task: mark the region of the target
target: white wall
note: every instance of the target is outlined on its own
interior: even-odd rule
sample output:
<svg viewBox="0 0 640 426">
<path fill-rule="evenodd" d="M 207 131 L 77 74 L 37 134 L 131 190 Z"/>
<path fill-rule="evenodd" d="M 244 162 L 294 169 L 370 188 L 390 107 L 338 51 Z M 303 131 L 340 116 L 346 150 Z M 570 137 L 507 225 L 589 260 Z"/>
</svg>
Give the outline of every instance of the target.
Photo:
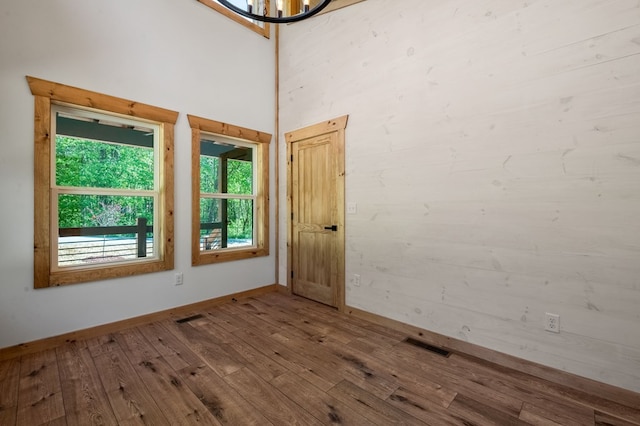
<svg viewBox="0 0 640 426">
<path fill-rule="evenodd" d="M 191 164 L 190 132 L 186 113 L 274 133 L 274 44 L 193 0 L 120 0 L 101 2 L 65 0 L 3 0 L 0 9 L 0 199 L 0 348 L 20 343 L 161 310 L 274 283 L 274 256 L 209 266 L 190 267 Z M 33 290 L 33 99 L 24 75 L 32 76 L 178 111 L 180 115 L 175 130 L 175 271 L 184 272 L 184 286 L 173 286 L 174 271 L 44 290 Z"/>
<path fill-rule="evenodd" d="M 347 305 L 630 390 L 640 391 L 640 5 L 637 0 L 445 0 L 368 0 L 353 6 L 282 29 L 280 74 L 281 128 L 282 133 L 349 113 L 346 137 L 346 200 L 358 205 L 358 214 L 346 216 Z M 286 280 L 286 205 L 281 212 L 280 279 Z M 545 311 L 560 314 L 562 332 L 554 335 L 542 329 Z M 356 288 L 349 278 L 356 273 L 362 276 L 362 285 Z M 286 194 L 286 176 L 281 177 L 280 194 Z M 286 170 L 285 158 L 280 159 L 281 170 Z"/>
</svg>

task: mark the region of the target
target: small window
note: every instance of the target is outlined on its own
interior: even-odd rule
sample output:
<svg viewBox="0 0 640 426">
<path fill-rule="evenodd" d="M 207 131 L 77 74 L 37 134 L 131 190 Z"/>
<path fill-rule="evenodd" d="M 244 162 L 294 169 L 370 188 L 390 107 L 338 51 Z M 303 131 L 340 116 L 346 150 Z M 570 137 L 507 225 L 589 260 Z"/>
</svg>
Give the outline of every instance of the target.
<svg viewBox="0 0 640 426">
<path fill-rule="evenodd" d="M 268 255 L 268 145 L 271 135 L 189 115 L 192 132 L 193 178 L 192 263 L 196 265 Z"/>
<path fill-rule="evenodd" d="M 36 98 L 35 161 L 36 165 L 35 184 L 35 287 L 39 288 L 164 270 L 173 268 L 173 224 L 172 220 L 173 190 L 172 164 L 173 126 L 178 113 L 28 77 L 32 92 Z"/>
<path fill-rule="evenodd" d="M 217 0 L 197 0 L 201 3 L 211 8 L 251 30 L 267 38 L 270 38 L 269 28 L 269 24 L 264 22 L 249 19 L 237 14 L 223 6 Z M 253 0 L 254 10 L 270 11 L 270 0 Z M 230 0 L 234 5 L 244 9 L 247 7 L 247 0 Z"/>
</svg>

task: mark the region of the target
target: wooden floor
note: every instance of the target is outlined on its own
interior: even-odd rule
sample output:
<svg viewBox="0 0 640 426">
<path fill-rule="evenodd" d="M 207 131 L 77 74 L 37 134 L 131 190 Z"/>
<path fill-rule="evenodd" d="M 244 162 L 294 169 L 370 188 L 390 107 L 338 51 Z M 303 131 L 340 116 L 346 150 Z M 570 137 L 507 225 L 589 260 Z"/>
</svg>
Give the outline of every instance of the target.
<svg viewBox="0 0 640 426">
<path fill-rule="evenodd" d="M 275 293 L 193 312 L 192 318 L 171 319 L 84 341 L 76 341 L 51 350 L 0 362 L 0 425 L 64 425 L 117 424 L 178 425 L 182 424 L 279 425 L 310 425 L 329 424 L 362 425 L 420 424 L 487 425 L 535 424 L 546 425 L 640 425 L 640 406 L 630 407 L 576 391 L 462 355 L 442 356 L 405 342 L 404 334 L 344 315 L 304 299 Z"/>
</svg>

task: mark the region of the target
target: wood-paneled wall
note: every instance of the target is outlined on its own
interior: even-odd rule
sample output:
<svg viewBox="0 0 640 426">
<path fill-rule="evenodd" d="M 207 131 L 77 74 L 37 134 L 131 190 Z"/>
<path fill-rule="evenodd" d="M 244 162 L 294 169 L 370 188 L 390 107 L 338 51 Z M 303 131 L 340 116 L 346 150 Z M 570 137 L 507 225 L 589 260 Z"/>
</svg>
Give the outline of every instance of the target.
<svg viewBox="0 0 640 426">
<path fill-rule="evenodd" d="M 636 0 L 448 0 L 371 0 L 280 29 L 280 131 L 284 132 L 347 113 L 351 119 L 346 138 L 346 202 L 357 202 L 357 215 L 346 215 L 346 301 L 348 305 L 509 354 L 631 390 L 640 391 L 640 3 Z M 281 210 L 280 277 L 285 277 L 286 211 Z M 545 312 L 560 314 L 561 333 L 555 335 L 544 330 Z M 356 286 L 349 278 L 359 273 L 363 284 Z M 285 195 L 286 180 L 280 175 L 280 192 Z M 280 170 L 286 170 L 285 159 L 280 157 Z"/>
</svg>

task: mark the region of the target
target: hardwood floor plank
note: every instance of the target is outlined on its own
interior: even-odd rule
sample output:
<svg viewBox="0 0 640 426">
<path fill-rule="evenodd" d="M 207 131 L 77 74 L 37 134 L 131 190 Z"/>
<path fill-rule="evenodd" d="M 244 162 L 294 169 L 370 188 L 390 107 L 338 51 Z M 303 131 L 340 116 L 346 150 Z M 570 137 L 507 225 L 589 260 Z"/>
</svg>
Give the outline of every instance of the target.
<svg viewBox="0 0 640 426">
<path fill-rule="evenodd" d="M 120 351 L 121 348 L 117 341 L 117 334 L 110 333 L 104 335 L 88 339 L 86 342 L 89 350 L 92 356 L 94 357 L 111 352 L 113 350 Z"/>
<path fill-rule="evenodd" d="M 261 318 L 265 320 L 270 321 L 276 326 L 280 326 L 281 330 L 289 331 L 301 338 L 311 338 L 325 336 L 330 334 L 332 338 L 346 344 L 355 338 L 352 333 L 345 332 L 322 320 L 316 320 L 307 315 L 302 316 L 284 308 L 268 304 L 256 298 L 250 298 L 245 303 L 255 307 L 262 312 Z"/>
<path fill-rule="evenodd" d="M 457 395 L 456 391 L 446 388 L 441 385 L 419 377 L 405 371 L 397 371 L 395 374 L 401 384 L 400 388 L 406 391 L 409 391 L 424 398 L 445 408 L 448 408 Z"/>
<path fill-rule="evenodd" d="M 364 353 L 358 352 L 351 349 L 347 346 L 334 343 L 329 340 L 321 341 L 318 346 L 324 349 L 323 355 L 327 357 L 332 356 L 338 358 L 343 364 L 343 377 L 348 380 L 383 400 L 397 390 L 400 385 L 398 378 L 381 366 L 379 362 Z M 318 349 L 315 353 L 322 353 Z"/>
<path fill-rule="evenodd" d="M 138 329 L 134 328 L 122 331 L 121 331 L 116 335 L 114 339 L 118 344 L 118 346 L 122 349 L 129 360 L 132 366 L 136 366 L 147 361 L 149 361 L 160 358 L 160 354 L 143 335 Z"/>
<path fill-rule="evenodd" d="M 271 358 L 259 351 L 249 344 L 239 339 L 235 335 L 224 330 L 214 323 L 209 323 L 205 325 L 201 325 L 206 331 L 213 332 L 238 354 L 242 357 L 248 368 L 259 375 L 264 380 L 268 381 L 288 371 L 285 367 Z"/>
<path fill-rule="evenodd" d="M 361 351 L 349 345 L 340 345 L 328 340 L 321 342 L 320 346 L 326 346 L 332 349 L 334 353 L 343 358 L 353 360 L 358 364 L 364 365 L 371 373 L 378 377 L 380 376 L 389 383 L 394 383 L 393 387 L 389 387 L 390 392 L 384 396 L 376 395 L 385 399 L 401 386 L 419 395 L 422 395 L 445 408 L 452 402 L 457 393 L 439 384 L 422 377 L 416 376 L 413 366 L 410 364 L 397 364 L 382 355 L 375 356 L 369 353 Z M 354 383 L 366 389 L 360 381 Z"/>
<path fill-rule="evenodd" d="M 364 346 L 372 358 L 379 360 L 383 368 L 396 375 L 401 380 L 404 390 L 417 394 L 444 407 L 448 407 L 459 391 L 474 395 L 479 401 L 498 409 L 512 416 L 518 416 L 522 406 L 522 401 L 509 395 L 493 391 L 482 385 L 441 367 L 440 362 L 447 362 L 445 358 L 400 342 L 392 351 L 375 345 L 375 350 L 371 350 L 371 345 Z M 352 350 L 358 350 L 359 345 L 351 345 L 347 347 Z"/>
<path fill-rule="evenodd" d="M 233 304 L 220 306 L 220 310 L 222 311 L 239 324 L 244 324 L 243 330 L 250 329 L 255 329 L 256 332 L 267 336 L 280 331 L 280 328 L 264 321 L 255 315 L 248 315 L 246 311 L 238 308 L 238 302 Z"/>
<path fill-rule="evenodd" d="M 377 343 L 373 342 L 365 337 L 360 337 L 351 341 L 347 346 L 360 351 L 363 352 L 372 354 L 377 351 L 380 352 L 386 352 L 395 346 L 395 344 L 390 344 L 384 347 Z"/>
<path fill-rule="evenodd" d="M 16 424 L 18 403 L 18 394 L 20 379 L 20 361 L 17 357 L 6 361 L 0 361 L 0 425 L 11 425 Z"/>
<path fill-rule="evenodd" d="M 529 424 L 536 426 L 564 426 L 560 423 L 558 423 L 542 416 L 535 412 L 523 409 L 523 410 L 520 414 L 519 419 Z"/>
<path fill-rule="evenodd" d="M 280 331 L 278 327 L 264 320 L 258 315 L 251 315 L 246 310 L 251 308 L 242 307 L 238 302 L 221 307 L 232 321 L 236 321 L 240 324 L 244 323 L 244 329 L 233 334 L 267 356 L 277 363 L 303 376 L 315 385 L 322 389 L 327 390 L 340 381 L 340 377 L 335 375 L 332 371 L 324 368 L 306 357 L 300 355 L 271 337 Z"/>
<path fill-rule="evenodd" d="M 17 425 L 41 425 L 65 416 L 65 412 L 55 349 L 26 355 L 21 358 L 17 421 Z"/>
<path fill-rule="evenodd" d="M 425 351 L 406 344 L 400 344 L 391 351 L 374 351 L 374 356 L 383 357 L 391 365 L 398 368 L 408 365 L 413 366 L 413 374 L 421 378 L 440 384 L 446 388 L 474 396 L 476 400 L 500 410 L 512 416 L 518 416 L 522 407 L 523 401 L 512 395 L 494 390 L 481 381 L 474 377 L 470 377 L 454 369 L 446 369 L 446 358 L 431 354 Z"/>
<path fill-rule="evenodd" d="M 58 418 L 53 420 L 46 423 L 46 426 L 67 426 L 67 422 L 66 417 L 60 417 Z"/>
<path fill-rule="evenodd" d="M 309 300 L 295 295 L 285 295 L 277 293 L 264 294 L 265 297 L 259 297 L 263 302 L 273 306 L 285 307 L 289 310 L 294 311 L 300 308 L 305 308 L 310 307 Z M 317 305 L 319 310 L 326 311 L 337 312 L 337 309 L 321 304 L 314 304 L 312 305 Z"/>
<path fill-rule="evenodd" d="M 573 412 L 576 420 L 580 421 L 582 416 L 590 417 L 592 408 L 604 413 L 614 413 L 622 419 L 635 423 L 640 424 L 640 402 L 634 407 L 630 407 L 597 395 L 587 394 L 575 389 L 557 384 L 516 371 L 481 360 L 467 356 L 452 356 L 452 366 L 459 365 L 482 374 L 487 373 L 491 374 L 508 375 L 511 380 L 505 384 L 512 389 L 527 389 L 523 394 L 536 395 L 537 399 L 544 402 L 538 405 L 545 406 L 556 404 L 560 404 L 559 409 L 569 412 Z M 529 403 L 536 404 L 532 399 Z"/>
<path fill-rule="evenodd" d="M 279 341 L 293 350 L 300 354 L 306 354 L 319 365 L 334 371 L 339 372 L 341 376 L 348 379 L 382 399 L 386 398 L 397 389 L 398 383 L 396 379 L 377 365 L 373 366 L 374 360 L 361 353 L 357 354 L 346 350 L 345 342 L 349 342 L 354 339 L 348 339 L 342 338 L 334 339 L 333 328 L 321 321 L 314 321 L 314 326 L 305 334 L 306 338 L 301 338 L 299 334 L 290 334 L 288 330 L 272 334 L 271 337 Z M 279 309 L 278 321 L 296 325 L 298 315 L 292 312 L 287 313 Z M 307 347 L 313 344 L 315 348 L 311 353 Z M 311 322 L 302 321 L 303 327 L 307 327 Z M 320 330 L 323 334 L 322 336 L 316 335 Z M 344 334 L 340 330 L 338 334 Z"/>
<path fill-rule="evenodd" d="M 115 416 L 119 424 L 136 425 L 169 425 L 169 423 L 161 413 L 160 409 L 124 353 L 121 349 L 110 346 L 110 349 L 95 357 L 94 362 Z"/>
<path fill-rule="evenodd" d="M 600 412 L 596 411 L 595 416 L 595 426 L 636 426 L 639 424 L 626 421 L 615 416 Z"/>
<path fill-rule="evenodd" d="M 178 374 L 181 379 L 195 396 L 207 409 L 216 420 L 215 424 L 230 425 L 268 425 L 272 424 L 264 415 L 252 405 L 239 393 L 205 364 L 197 366 L 191 366 L 179 371 Z"/>
<path fill-rule="evenodd" d="M 347 380 L 343 380 L 326 393 L 330 395 L 350 406 L 352 410 L 365 417 L 374 423 L 388 425 L 396 424 L 409 425 L 424 425 L 424 422 L 397 408 L 385 401 L 364 390 L 355 384 Z"/>
<path fill-rule="evenodd" d="M 272 358 L 259 351 L 250 344 L 238 338 L 238 329 L 235 328 L 236 333 L 231 333 L 220 327 L 213 321 L 211 315 L 207 315 L 200 319 L 190 322 L 190 325 L 199 332 L 210 335 L 209 337 L 219 344 L 223 345 L 226 349 L 232 351 L 235 359 L 239 361 L 244 365 L 257 373 L 266 380 L 270 380 L 288 371 L 288 369 Z M 172 327 L 174 332 L 180 334 L 183 330 L 177 326 Z"/>
<path fill-rule="evenodd" d="M 447 410 L 453 416 L 459 417 L 472 424 L 501 426 L 518 425 L 524 425 L 528 424 L 518 418 L 506 414 L 501 411 L 472 399 L 459 393 Z"/>
<path fill-rule="evenodd" d="M 462 419 L 451 416 L 444 407 L 440 404 L 402 387 L 400 387 L 386 400 L 389 404 L 405 412 L 429 425 L 453 425 L 470 426 Z"/>
<path fill-rule="evenodd" d="M 296 374 L 291 373 L 287 373 L 276 378 L 271 382 L 275 387 L 299 405 L 307 410 L 317 419 L 324 424 L 359 425 L 378 424 L 370 421 L 354 411 L 346 404 L 322 391 Z"/>
<path fill-rule="evenodd" d="M 138 327 L 138 329 L 146 339 L 163 358 L 175 371 L 201 362 L 199 357 L 194 353 L 174 334 L 167 329 L 164 325 L 174 325 L 172 320 L 162 322 L 158 322 Z"/>
<path fill-rule="evenodd" d="M 219 424 L 209 410 L 188 388 L 179 377 L 178 373 L 170 367 L 138 330 L 132 329 L 118 333 L 122 336 L 121 343 L 127 357 L 140 378 L 147 388 L 163 414 L 171 425 L 187 425 L 202 422 L 210 424 Z"/>
<path fill-rule="evenodd" d="M 578 403 L 572 398 L 567 397 L 562 394 L 560 385 L 554 385 L 548 382 L 541 386 L 542 380 L 523 374 L 509 374 L 510 381 L 504 380 L 508 371 L 500 371 L 482 361 L 478 362 L 474 360 L 456 355 L 452 355 L 448 365 L 459 370 L 464 374 L 474 374 L 475 380 L 494 390 L 512 395 L 526 403 L 528 411 L 535 411 L 541 416 L 563 424 L 569 424 L 584 425 L 593 424 L 594 412 L 593 408 Z M 540 391 L 534 393 L 530 391 L 530 387 L 538 387 Z"/>
<path fill-rule="evenodd" d="M 238 330 L 246 329 L 249 325 L 248 323 L 244 323 L 238 318 L 232 318 L 225 312 L 221 309 L 212 309 L 207 311 L 207 314 L 210 320 L 221 328 L 227 331 L 232 333 Z"/>
<path fill-rule="evenodd" d="M 311 425 L 321 425 L 322 423 L 315 418 L 300 406 L 292 401 L 275 387 L 270 384 L 248 369 L 242 369 L 224 377 L 224 380 L 240 394 L 248 398 L 257 410 L 258 410 L 275 425 L 298 425 L 302 426 Z"/>
<path fill-rule="evenodd" d="M 302 317 L 308 316 L 317 321 L 322 321 L 339 331 L 352 335 L 357 339 L 366 337 L 380 345 L 388 348 L 392 347 L 398 343 L 397 332 L 393 332 L 394 338 L 385 333 L 381 334 L 374 330 L 366 327 L 372 324 L 358 318 L 340 313 L 334 309 L 321 305 L 315 305 L 307 303 L 302 305 L 298 303 L 297 308 L 295 312 Z"/>
<path fill-rule="evenodd" d="M 302 327 L 296 327 L 294 324 L 295 320 L 290 316 L 279 315 L 278 309 L 272 309 L 267 311 L 260 308 L 260 303 L 250 299 L 236 305 L 238 308 L 243 310 L 246 316 L 253 316 L 269 324 L 280 332 L 286 331 L 290 334 L 302 339 L 306 339 L 316 335 L 315 330 L 310 331 Z"/>
<path fill-rule="evenodd" d="M 351 379 L 357 381 L 384 399 L 395 390 L 398 385 L 396 380 L 382 373 L 377 374 L 361 360 L 349 355 L 338 352 L 334 353 L 330 351 L 318 344 L 313 343 L 307 339 L 303 340 L 292 336 L 287 337 L 280 333 L 275 333 L 272 337 L 293 351 L 301 357 L 306 357 L 308 363 L 313 363 L 312 370 L 321 372 L 323 378 L 327 379 L 332 383 L 337 384 L 346 376 Z M 314 345 L 314 351 L 309 351 L 309 346 Z"/>
<path fill-rule="evenodd" d="M 346 321 L 340 321 L 337 312 L 322 313 L 311 309 L 298 309 L 295 314 L 304 318 L 308 318 L 310 322 L 319 323 L 328 328 L 324 335 L 318 335 L 313 337 L 321 337 L 332 336 L 332 339 L 340 342 L 344 344 L 351 344 L 358 339 L 363 338 L 367 335 L 373 332 L 366 330 L 359 326 Z M 394 343 L 383 337 L 388 342 L 387 347 L 391 347 Z"/>
<path fill-rule="evenodd" d="M 620 419 L 636 425 L 640 425 L 640 397 L 638 400 L 638 405 L 634 407 L 630 407 L 622 404 L 592 395 L 585 394 L 581 392 L 570 389 L 566 389 L 559 392 L 577 403 L 589 407 L 604 414 L 610 415 L 614 418 Z"/>
<path fill-rule="evenodd" d="M 196 329 L 209 334 L 220 344 L 228 344 L 236 340 L 232 333 L 227 332 L 226 330 L 220 327 L 213 321 L 211 315 L 204 315 L 204 316 L 196 320 L 190 322 L 191 326 Z"/>
<path fill-rule="evenodd" d="M 556 423 L 568 426 L 572 426 L 593 425 L 595 414 L 594 410 L 582 406 L 578 407 L 580 414 L 570 408 L 570 411 L 566 411 L 565 406 L 552 405 L 548 405 L 541 407 L 525 402 L 520 417 L 522 419 L 533 415 L 536 417 L 546 419 Z"/>
<path fill-rule="evenodd" d="M 254 330 L 241 330 L 234 334 L 245 344 L 249 345 L 275 362 L 283 366 L 286 370 L 300 373 L 309 369 L 301 361 L 297 355 L 275 340 L 265 337 L 254 332 Z"/>
<path fill-rule="evenodd" d="M 195 353 L 211 368 L 219 375 L 222 376 L 235 372 L 244 366 L 239 357 L 229 346 L 216 339 L 215 336 L 197 329 L 188 323 L 176 324 L 176 333 L 183 337 L 183 340 L 191 351 Z"/>
<path fill-rule="evenodd" d="M 92 358 L 87 348 L 72 344 L 68 344 L 57 348 L 56 352 L 60 377 L 67 424 L 80 426 L 93 424 L 98 425 L 115 425 L 117 422 L 97 372 Z"/>
<path fill-rule="evenodd" d="M 249 331 L 236 332 L 238 337 L 276 362 L 282 365 L 289 371 L 294 372 L 303 376 L 315 385 L 324 390 L 328 390 L 342 379 L 337 373 L 316 363 L 305 354 L 301 355 L 280 342 L 274 339 L 257 335 Z"/>
</svg>

